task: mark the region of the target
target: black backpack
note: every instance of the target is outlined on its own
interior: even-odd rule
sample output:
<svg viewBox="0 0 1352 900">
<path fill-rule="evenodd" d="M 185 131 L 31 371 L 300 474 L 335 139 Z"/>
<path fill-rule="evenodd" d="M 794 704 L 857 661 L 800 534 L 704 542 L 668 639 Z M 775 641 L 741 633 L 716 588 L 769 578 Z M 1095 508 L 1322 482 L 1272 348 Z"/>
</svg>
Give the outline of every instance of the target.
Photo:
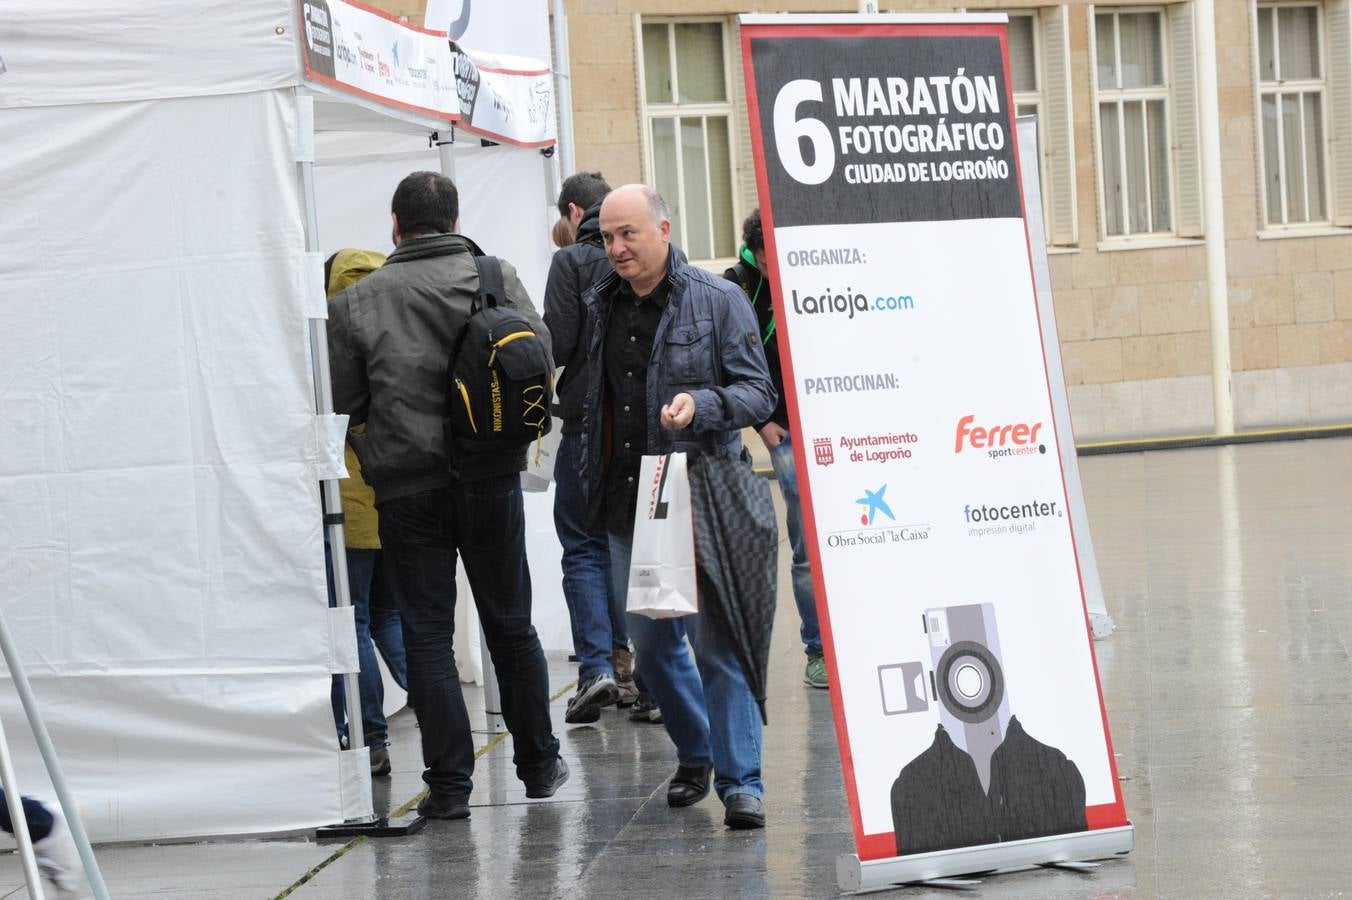
<svg viewBox="0 0 1352 900">
<path fill-rule="evenodd" d="M 529 322 L 506 302 L 501 263 L 496 257 L 482 255 L 474 257 L 480 280 L 479 292 L 471 306 L 471 315 L 455 341 L 450 364 L 450 388 L 445 426 L 448 445 L 454 461 L 457 446 L 489 449 L 495 446 L 513 452 L 540 438 L 551 429 L 550 405 L 553 388 L 553 373 L 548 350 Z"/>
</svg>

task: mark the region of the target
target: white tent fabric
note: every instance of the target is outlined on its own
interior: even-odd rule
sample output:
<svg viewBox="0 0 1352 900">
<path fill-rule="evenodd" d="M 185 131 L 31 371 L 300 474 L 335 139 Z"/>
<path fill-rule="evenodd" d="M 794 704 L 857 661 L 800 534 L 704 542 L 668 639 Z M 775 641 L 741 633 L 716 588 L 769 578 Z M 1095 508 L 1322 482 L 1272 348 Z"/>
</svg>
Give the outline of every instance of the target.
<svg viewBox="0 0 1352 900">
<path fill-rule="evenodd" d="M 331 459 L 320 436 L 330 426 L 315 416 L 306 319 L 324 310 L 317 260 L 307 253 L 296 161 L 305 149 L 294 88 L 300 84 L 296 5 L 290 0 L 201 0 L 192 4 L 130 0 L 69 0 L 58 5 L 1 0 L 0 198 L 0 403 L 0 601 L 92 838 L 126 840 L 306 829 L 370 813 L 365 751 L 338 752 L 329 705 L 330 676 L 354 656 L 351 619 L 328 612 L 317 480 Z M 25 792 L 51 796 L 11 686 L 0 679 L 0 707 Z M 357 104 L 349 118 L 356 128 L 374 128 L 370 105 Z M 397 132 L 425 124 L 395 115 Z"/>
<path fill-rule="evenodd" d="M 17 214 L 0 220 L 0 446 L 0 601 L 95 839 L 121 839 L 311 827 L 347 816 L 329 702 L 329 673 L 346 649 L 336 646 L 327 605 L 318 505 L 313 389 L 305 338 L 312 261 L 305 253 L 295 163 L 295 98 L 289 89 L 242 94 L 2 111 L 6 163 L 0 167 L 0 194 Z M 22 782 L 41 794 L 45 778 L 25 728 L 10 726 Z M 0 691 L 0 713 L 8 723 L 23 721 L 12 690 Z"/>
</svg>

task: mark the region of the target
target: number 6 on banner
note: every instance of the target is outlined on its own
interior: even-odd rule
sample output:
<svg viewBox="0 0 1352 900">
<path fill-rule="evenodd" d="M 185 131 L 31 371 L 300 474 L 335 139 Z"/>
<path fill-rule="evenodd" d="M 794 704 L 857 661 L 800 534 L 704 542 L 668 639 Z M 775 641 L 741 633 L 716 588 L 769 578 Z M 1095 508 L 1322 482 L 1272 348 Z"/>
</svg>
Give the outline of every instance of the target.
<svg viewBox="0 0 1352 900">
<path fill-rule="evenodd" d="M 821 184 L 831 176 L 834 166 L 834 151 L 830 133 L 826 125 L 818 119 L 807 117 L 796 119 L 798 104 L 809 101 L 820 103 L 824 100 L 820 82 L 807 79 L 792 80 L 784 85 L 776 96 L 773 112 L 773 122 L 776 147 L 780 161 L 790 176 L 800 183 L 811 185 Z M 805 137 L 812 145 L 814 162 L 810 165 L 804 160 L 800 141 Z"/>
</svg>

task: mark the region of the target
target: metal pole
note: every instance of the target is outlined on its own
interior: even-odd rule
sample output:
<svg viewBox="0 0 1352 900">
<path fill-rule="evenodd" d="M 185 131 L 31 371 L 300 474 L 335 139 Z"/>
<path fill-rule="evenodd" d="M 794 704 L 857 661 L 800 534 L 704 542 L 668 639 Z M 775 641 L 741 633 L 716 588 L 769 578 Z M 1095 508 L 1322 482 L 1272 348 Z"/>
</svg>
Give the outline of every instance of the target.
<svg viewBox="0 0 1352 900">
<path fill-rule="evenodd" d="M 878 5 L 876 0 L 858 0 L 858 13 L 863 14 L 878 14 Z"/>
<path fill-rule="evenodd" d="M 328 479 L 321 482 L 321 487 L 336 602 L 339 608 L 351 607 L 341 501 L 338 480 Z M 320 416 L 333 414 L 332 389 L 327 348 L 327 330 L 325 318 L 309 319 L 309 331 L 316 411 Z M 318 231 L 313 174 L 313 152 L 308 152 L 298 163 L 305 223 L 306 249 L 311 252 L 319 252 Z M 348 724 L 348 746 L 353 749 L 365 747 L 358 680 L 355 673 L 348 673 L 343 676 L 344 694 Z M 312 148 L 314 130 L 313 99 L 300 88 L 298 94 L 299 127 L 303 140 L 308 140 Z"/>
<path fill-rule="evenodd" d="M 1199 121 L 1205 243 L 1212 359 L 1214 434 L 1231 435 L 1235 433 L 1232 387 L 1232 368 L 1228 308 L 1228 294 L 1220 139 L 1215 5 L 1213 0 L 1197 0 L 1194 6 L 1197 58 Z"/>
<path fill-rule="evenodd" d="M 481 666 L 484 678 L 484 687 L 485 709 L 488 719 L 488 731 L 499 731 L 491 717 L 501 714 L 501 705 L 496 675 L 486 638 L 480 627 L 481 651 Z M 454 181 L 455 175 L 454 145 L 453 132 L 445 136 L 451 138 L 444 141 L 441 133 L 434 134 L 432 138 L 437 147 L 442 174 Z M 461 597 L 460 602 L 473 602 L 473 597 Z"/>
<path fill-rule="evenodd" d="M 56 753 L 17 651 L 13 644 L 4 618 L 0 615 L 0 648 L 46 768 L 84 867 L 85 873 L 96 900 L 108 900 L 109 895 L 81 819 L 78 808 L 69 791 Z"/>
<path fill-rule="evenodd" d="M 18 850 L 30 900 L 44 900 L 43 890 L 20 793 L 2 723 L 0 723 L 0 781 L 3 785 L 12 828 L 12 834 L 18 845 Z"/>
<path fill-rule="evenodd" d="M 571 72 L 567 20 L 564 0 L 553 0 L 553 19 L 555 42 L 555 72 L 557 77 L 558 93 L 556 100 L 558 112 L 559 132 L 557 144 L 561 169 L 564 177 L 575 173 L 573 126 L 573 112 L 571 96 Z"/>
</svg>

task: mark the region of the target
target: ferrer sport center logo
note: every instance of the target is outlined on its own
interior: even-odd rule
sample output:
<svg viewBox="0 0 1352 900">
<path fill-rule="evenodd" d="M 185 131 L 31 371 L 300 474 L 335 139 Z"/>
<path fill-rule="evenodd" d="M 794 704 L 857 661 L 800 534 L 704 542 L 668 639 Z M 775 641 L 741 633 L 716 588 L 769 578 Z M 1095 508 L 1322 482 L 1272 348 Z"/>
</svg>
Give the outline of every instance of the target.
<svg viewBox="0 0 1352 900">
<path fill-rule="evenodd" d="M 1001 459 L 1022 456 L 1038 456 L 1047 454 L 1047 448 L 1041 437 L 1044 423 L 977 423 L 975 415 L 966 415 L 957 421 L 954 445 L 954 454 L 968 454 L 975 451 L 991 459 Z"/>
</svg>

